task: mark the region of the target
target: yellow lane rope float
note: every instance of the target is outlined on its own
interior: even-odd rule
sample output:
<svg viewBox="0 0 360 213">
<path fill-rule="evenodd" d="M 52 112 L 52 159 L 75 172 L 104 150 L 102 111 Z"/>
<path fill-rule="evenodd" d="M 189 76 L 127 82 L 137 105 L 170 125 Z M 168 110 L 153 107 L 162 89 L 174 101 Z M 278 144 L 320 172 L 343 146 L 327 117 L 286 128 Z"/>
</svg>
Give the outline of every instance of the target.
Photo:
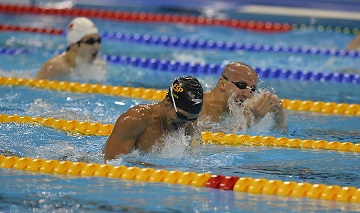
<svg viewBox="0 0 360 213">
<path fill-rule="evenodd" d="M 239 145 L 258 146 L 280 147 L 291 148 L 317 149 L 352 152 L 360 153 L 360 143 L 342 142 L 335 141 L 329 142 L 322 140 L 303 140 L 295 138 L 294 139 L 284 138 L 276 138 L 272 136 L 251 136 L 245 134 L 241 135 L 220 133 L 202 132 L 202 142 L 210 144 L 227 145 L 231 145 L 235 146 Z M 60 130 L 79 133 L 86 135 L 105 136 L 109 136 L 114 126 L 113 124 L 106 124 L 87 122 L 82 122 L 74 120 L 70 120 L 50 118 L 43 118 L 26 116 L 12 115 L 0 114 L 0 123 L 12 122 L 19 123 L 37 123 L 49 127 Z"/>
<path fill-rule="evenodd" d="M 318 199 L 342 201 L 343 202 L 355 202 L 360 203 L 360 189 L 351 186 L 347 187 L 342 187 L 335 185 L 328 186 L 323 184 L 297 183 L 292 181 L 270 180 L 259 178 L 214 175 L 207 173 L 198 174 L 194 172 L 188 172 L 161 170 L 156 170 L 152 168 L 146 168 L 93 164 L 87 164 L 83 162 L 77 162 L 37 159 L 28 158 L 28 157 L 21 158 L 14 156 L 6 156 L 0 155 L 0 168 L 10 168 L 35 172 L 82 176 L 93 176 L 115 178 L 119 178 L 130 180 L 171 183 L 213 188 L 258 194 L 267 194 L 298 197 L 304 197 Z M 360 148 L 359 144 L 320 141 L 280 138 L 231 134 L 202 132 L 202 140 L 207 143 L 226 145 L 255 145 L 276 146 L 294 148 L 314 148 L 343 151 L 360 152 Z M 106 124 L 86 122 L 81 122 L 74 120 L 69 121 L 64 119 L 44 118 L 34 118 L 29 116 L 25 116 L 0 114 L 0 122 L 35 123 L 61 130 L 75 132 L 87 135 L 107 136 L 112 132 L 113 124 Z"/>
<path fill-rule="evenodd" d="M 151 182 L 160 182 L 172 184 L 180 184 L 189 185 L 197 187 L 204 187 L 238 191 L 239 192 L 245 192 L 255 194 L 266 194 L 286 196 L 311 198 L 347 202 L 353 202 L 360 203 L 360 189 L 351 186 L 347 187 L 343 187 L 336 185 L 312 184 L 304 182 L 300 183 L 291 181 L 269 180 L 262 178 L 241 177 L 231 176 L 214 175 L 207 173 L 198 174 L 194 172 L 171 171 L 165 170 L 156 170 L 152 168 L 142 168 L 136 167 L 116 166 L 105 164 L 87 164 L 83 162 L 77 162 L 50 160 L 41 159 L 23 158 L 12 156 L 7 156 L 0 155 L 0 168 L 10 168 L 35 172 L 81 176 L 89 176 L 115 178 L 121 178 L 127 180 L 131 180 Z"/>
<path fill-rule="evenodd" d="M 61 91 L 83 93 L 92 93 L 127 97 L 132 98 L 138 98 L 148 100 L 160 100 L 164 98 L 166 94 L 167 90 L 160 90 L 144 88 L 137 88 L 129 87 L 94 84 L 74 82 L 58 81 L 44 80 L 32 79 L 18 78 L 0 77 L 0 85 L 9 86 L 23 86 L 44 89 Z M 353 104 L 329 102 L 316 101 L 304 100 L 306 101 L 298 100 L 282 99 L 284 109 L 293 110 L 308 111 L 351 116 L 360 116 L 360 104 Z"/>
</svg>

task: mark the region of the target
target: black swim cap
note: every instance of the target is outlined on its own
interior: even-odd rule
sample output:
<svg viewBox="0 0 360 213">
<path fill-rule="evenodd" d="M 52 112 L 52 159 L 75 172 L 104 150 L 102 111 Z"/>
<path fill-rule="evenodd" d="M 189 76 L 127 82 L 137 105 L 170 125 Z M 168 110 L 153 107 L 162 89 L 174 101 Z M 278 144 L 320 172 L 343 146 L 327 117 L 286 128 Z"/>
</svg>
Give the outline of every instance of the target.
<svg viewBox="0 0 360 213">
<path fill-rule="evenodd" d="M 179 108 L 189 113 L 194 114 L 199 114 L 201 111 L 203 103 L 203 89 L 200 83 L 195 77 L 191 76 L 183 76 L 185 77 L 176 78 L 170 87 L 166 97 L 169 97 L 172 101 L 170 89 L 172 89 L 172 94 L 177 108 Z"/>
</svg>

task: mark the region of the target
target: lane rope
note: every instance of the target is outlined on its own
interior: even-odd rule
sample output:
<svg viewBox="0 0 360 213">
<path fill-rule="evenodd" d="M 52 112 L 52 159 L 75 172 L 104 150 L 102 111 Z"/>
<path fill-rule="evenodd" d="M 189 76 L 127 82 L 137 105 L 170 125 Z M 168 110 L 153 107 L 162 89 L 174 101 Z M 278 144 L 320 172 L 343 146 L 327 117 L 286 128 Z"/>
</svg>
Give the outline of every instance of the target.
<svg viewBox="0 0 360 213">
<path fill-rule="evenodd" d="M 259 44 L 244 43 L 238 42 L 229 42 L 200 39 L 189 39 L 185 37 L 179 37 L 162 35 L 138 34 L 115 32 L 99 32 L 99 35 L 103 38 L 120 41 L 133 42 L 148 45 L 154 45 L 179 48 L 193 49 L 210 50 L 233 51 L 237 51 L 241 50 L 255 52 L 282 52 L 298 54 L 317 55 L 358 58 L 360 55 L 360 51 L 350 51 L 338 49 L 331 49 L 312 47 L 283 46 L 279 45 Z M 59 29 L 44 28 L 26 27 L 11 25 L 0 25 L 0 31 L 30 32 L 57 35 L 64 35 L 64 31 Z"/>
<path fill-rule="evenodd" d="M 135 57 L 103 54 L 102 57 L 111 63 L 144 68 L 154 70 L 185 73 L 214 74 L 219 74 L 224 70 L 224 65 L 220 64 L 187 62 L 172 60 L 166 60 L 153 58 Z M 284 79 L 304 81 L 329 82 L 359 84 L 360 84 L 360 74 L 342 73 L 337 72 L 333 73 L 326 73 L 311 71 L 307 71 L 287 69 L 274 68 L 252 67 L 256 71 L 260 78 Z M 0 48 L 0 54 L 8 55 L 15 56 L 13 55 L 31 54 L 31 51 L 23 48 L 14 49 L 10 48 Z"/>
<path fill-rule="evenodd" d="M 32 6 L 18 5 L 0 4 L 0 12 L 16 14 L 30 14 L 68 16 L 74 17 L 83 16 L 93 18 L 105 19 L 115 21 L 158 23 L 179 23 L 195 25 L 212 26 L 218 26 L 262 32 L 286 32 L 292 29 L 292 25 L 285 23 L 278 23 L 266 22 L 251 20 L 251 21 L 235 19 L 217 19 L 201 16 L 195 16 L 171 14 L 137 12 L 119 11 L 89 9 L 83 8 L 61 9 Z"/>
<path fill-rule="evenodd" d="M 145 88 L 140 88 L 95 84 L 74 82 L 47 80 L 31 79 L 22 78 L 2 77 L 0 75 L 0 85 L 7 86 L 20 86 L 34 88 L 67 92 L 86 93 L 109 95 L 143 99 L 151 101 L 157 101 L 162 100 L 165 96 L 168 90 L 160 90 Z M 287 110 L 292 110 L 307 111 L 337 115 L 356 116 L 360 116 L 360 104 L 353 104 L 329 102 L 303 100 L 297 100 L 281 99 L 283 103 L 283 108 Z"/>
<path fill-rule="evenodd" d="M 121 178 L 131 180 L 184 184 L 196 186 L 214 188 L 259 194 L 259 193 L 280 195 L 285 196 L 304 197 L 317 199 L 334 200 L 345 202 L 360 202 L 360 189 L 353 187 L 327 186 L 323 184 L 319 184 L 299 183 L 288 181 L 257 179 L 246 177 L 241 178 L 234 176 L 211 175 L 206 173 L 198 174 L 191 172 L 172 171 L 162 170 L 155 170 L 151 168 L 143 168 L 93 164 L 87 164 L 80 162 L 74 162 L 38 159 L 24 158 L 20 158 L 12 156 L 8 157 L 0 155 L 0 164 L 2 168 L 13 168 L 36 172 L 63 174 L 71 175 L 96 176 L 115 178 Z"/>
<path fill-rule="evenodd" d="M 206 173 L 198 174 L 194 172 L 171 171 L 165 170 L 156 170 L 152 168 L 146 168 L 119 166 L 115 166 L 107 164 L 102 164 L 78 162 L 38 159 L 34 159 L 27 157 L 8 156 L 0 155 L 0 168 L 9 168 L 37 172 L 81 176 L 91 176 L 115 178 L 121 178 L 127 180 L 131 180 L 153 182 L 161 182 L 173 184 L 182 184 L 200 187 L 205 187 L 226 190 L 230 190 L 258 194 L 269 194 L 285 196 L 301 197 L 348 202 L 360 202 L 360 189 L 351 186 L 343 187 L 332 185 L 328 186 L 323 184 L 297 183 L 292 181 L 268 180 L 263 178 L 239 177 L 235 176 L 213 175 Z M 0 122 L 39 123 L 43 125 L 67 131 L 71 131 L 80 132 L 84 134 L 95 134 L 100 136 L 104 136 L 110 134 L 113 125 L 96 123 L 60 120 L 56 120 L 53 118 L 33 118 L 29 116 L 10 115 L 0 114 Z M 235 136 L 233 134 L 221 136 L 222 133 L 213 133 L 205 132 L 201 135 L 204 141 L 224 141 L 229 144 L 229 138 Z M 339 151 L 349 151 L 360 152 L 360 147 L 358 143 L 349 149 L 351 142 L 345 142 L 337 146 Z M 251 141 L 261 140 L 262 141 L 271 141 L 272 137 L 249 136 Z M 335 143 L 330 143 L 323 149 L 331 149 L 335 147 Z M 275 143 L 271 146 L 285 145 L 285 142 Z M 312 148 L 307 141 L 305 148 Z M 239 135 L 240 140 L 245 141 L 244 136 Z M 327 142 L 321 141 L 322 145 Z M 245 142 L 236 144 L 247 144 Z M 282 138 L 279 140 L 286 141 Z M 289 147 L 294 149 L 294 146 Z M 314 143 L 319 144 L 319 142 Z"/>
<path fill-rule="evenodd" d="M 305 182 L 298 183 L 293 181 L 269 180 L 262 178 L 240 177 L 234 176 L 214 175 L 207 173 L 184 172 L 180 171 L 158 170 L 151 168 L 146 168 L 119 166 L 115 166 L 107 164 L 87 164 L 83 162 L 76 162 L 40 159 L 34 159 L 26 157 L 22 158 L 14 156 L 6 156 L 0 155 L 0 167 L 6 169 L 10 168 L 12 169 L 25 170 L 31 172 L 38 172 L 50 174 L 60 174 L 72 176 L 89 176 L 98 177 L 119 178 L 127 180 L 150 182 L 160 182 L 170 184 L 181 184 L 196 187 L 203 187 L 224 190 L 231 190 L 239 192 L 244 192 L 254 194 L 266 194 L 304 198 L 319 199 L 346 202 L 360 203 L 360 189 L 350 186 L 343 187 L 336 185 L 312 184 Z"/>
<path fill-rule="evenodd" d="M 355 28 L 335 26 L 296 24 L 250 20 L 230 19 L 217 19 L 201 16 L 195 16 L 172 14 L 151 13 L 141 12 L 115 11 L 100 9 L 98 10 L 94 9 L 78 8 L 66 9 L 46 8 L 34 6 L 15 5 L 7 4 L 0 4 L 0 12 L 16 14 L 35 14 L 48 15 L 69 16 L 73 17 L 80 16 L 118 21 L 124 21 L 156 23 L 179 23 L 195 25 L 214 26 L 220 26 L 254 31 L 259 32 L 287 32 L 291 30 L 316 30 L 320 32 L 332 32 L 348 34 L 359 34 L 359 28 L 353 27 Z"/>
<path fill-rule="evenodd" d="M 334 141 L 328 142 L 324 140 L 303 140 L 296 138 L 291 139 L 282 137 L 280 138 L 276 138 L 272 136 L 252 136 L 245 134 L 241 135 L 231 134 L 227 134 L 219 132 L 215 133 L 207 132 L 202 132 L 201 137 L 203 142 L 208 144 L 227 145 L 237 146 L 241 145 L 254 146 L 280 147 L 287 148 L 310 149 L 316 149 L 351 152 L 360 153 L 360 143 L 342 142 Z M 105 136 L 109 136 L 111 133 L 114 126 L 113 124 L 105 124 L 89 122 L 82 122 L 74 120 L 70 120 L 50 118 L 45 118 L 25 116 L 14 115 L 0 114 L 0 123 L 33 123 L 60 130 L 70 132 L 79 133 L 84 135 Z"/>
</svg>

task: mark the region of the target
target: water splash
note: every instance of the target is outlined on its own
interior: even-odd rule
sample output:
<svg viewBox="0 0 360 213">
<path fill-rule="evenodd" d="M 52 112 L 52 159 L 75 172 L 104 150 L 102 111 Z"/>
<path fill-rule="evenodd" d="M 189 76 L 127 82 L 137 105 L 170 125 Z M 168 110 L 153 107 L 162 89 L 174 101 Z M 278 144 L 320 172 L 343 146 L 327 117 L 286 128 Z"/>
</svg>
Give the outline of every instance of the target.
<svg viewBox="0 0 360 213">
<path fill-rule="evenodd" d="M 0 76 L 8 77 L 21 78 L 32 78 L 32 75 L 30 71 L 26 70 L 27 71 L 22 70 L 18 70 L 6 71 L 2 69 L 0 69 Z"/>
<path fill-rule="evenodd" d="M 96 162 L 99 163 L 103 163 L 103 158 L 101 154 L 97 154 L 91 153 L 81 149 L 81 147 L 77 147 L 70 145 L 68 142 L 60 140 L 62 141 L 56 141 L 49 145 L 44 146 L 36 147 L 34 151 L 34 157 L 36 158 L 49 159 L 54 159 L 62 161 L 83 162 L 88 163 L 92 163 Z"/>
<path fill-rule="evenodd" d="M 208 119 L 204 119 L 198 122 L 198 127 L 203 131 L 218 132 L 231 133 L 235 133 L 240 134 L 252 132 L 256 134 L 267 132 L 271 131 L 275 125 L 275 117 L 274 113 L 267 113 L 261 120 L 256 122 L 254 118 L 251 115 L 249 125 L 248 127 L 248 120 L 244 114 L 244 106 L 248 105 L 251 101 L 255 101 L 260 98 L 261 95 L 269 91 L 269 89 L 259 89 L 257 93 L 255 93 L 253 98 L 245 100 L 241 105 L 236 101 L 234 97 L 229 97 L 229 112 L 227 115 L 226 113 L 221 116 L 219 122 L 213 122 Z"/>
<path fill-rule="evenodd" d="M 89 64 L 82 61 L 78 58 L 76 58 L 76 66 L 72 71 L 70 76 L 71 80 L 87 80 L 85 81 L 94 80 L 100 82 L 105 82 L 107 78 L 106 61 L 98 57 L 95 60 L 92 64 Z"/>
<path fill-rule="evenodd" d="M 148 155 L 152 155 L 161 158 L 180 158 L 184 156 L 188 155 L 188 151 L 190 147 L 191 141 L 191 137 L 186 135 L 185 134 L 185 129 L 182 128 L 167 135 L 163 138 L 161 139 L 160 143 L 156 144 L 152 149 L 150 153 L 148 153 Z"/>
</svg>

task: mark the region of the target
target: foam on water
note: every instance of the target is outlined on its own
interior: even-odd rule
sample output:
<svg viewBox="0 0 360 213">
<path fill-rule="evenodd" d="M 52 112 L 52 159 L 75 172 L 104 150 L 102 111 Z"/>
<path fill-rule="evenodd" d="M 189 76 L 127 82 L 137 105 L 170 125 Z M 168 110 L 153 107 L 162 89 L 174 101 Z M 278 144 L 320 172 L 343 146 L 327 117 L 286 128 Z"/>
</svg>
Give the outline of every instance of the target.
<svg viewBox="0 0 360 213">
<path fill-rule="evenodd" d="M 89 81 L 90 80 L 94 80 L 100 82 L 105 82 L 107 78 L 106 61 L 105 61 L 98 57 L 95 60 L 92 64 L 85 63 L 78 58 L 76 58 L 76 66 L 72 71 L 70 76 L 71 80 L 85 80 Z"/>
<path fill-rule="evenodd" d="M 78 112 L 74 109 L 58 109 L 54 104 L 48 103 L 41 99 L 42 98 L 38 98 L 34 100 L 34 101 L 30 106 L 29 110 L 26 112 L 33 115 L 36 117 L 51 117 L 57 119 L 75 120 L 82 121 L 96 122 L 96 121 L 93 116 L 85 114 L 84 112 L 78 111 Z"/>
</svg>

